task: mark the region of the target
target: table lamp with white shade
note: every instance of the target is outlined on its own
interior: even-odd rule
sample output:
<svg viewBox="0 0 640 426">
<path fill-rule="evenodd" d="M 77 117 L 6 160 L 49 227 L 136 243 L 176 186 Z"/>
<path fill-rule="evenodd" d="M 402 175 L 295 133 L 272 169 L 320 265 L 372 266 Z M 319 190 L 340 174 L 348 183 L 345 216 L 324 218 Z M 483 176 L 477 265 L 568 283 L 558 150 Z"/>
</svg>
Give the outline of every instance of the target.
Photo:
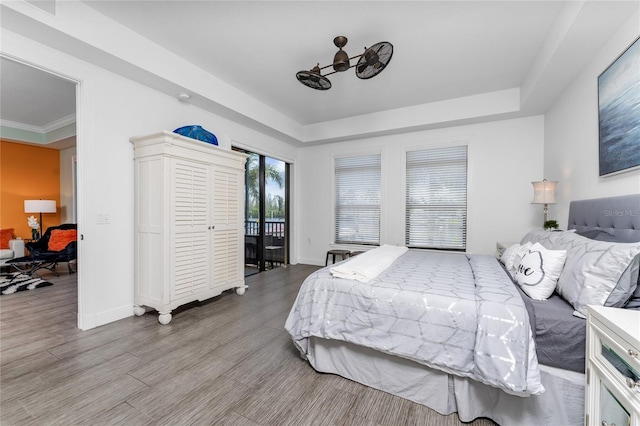
<svg viewBox="0 0 640 426">
<path fill-rule="evenodd" d="M 548 181 L 545 179 L 542 181 L 532 182 L 534 189 L 534 196 L 532 204 L 544 204 L 543 213 L 543 226 L 547 222 L 548 204 L 556 204 L 555 193 L 556 186 L 558 182 L 556 181 Z"/>
<path fill-rule="evenodd" d="M 40 199 L 36 200 L 24 200 L 24 213 L 40 213 L 40 223 L 39 221 L 42 236 L 42 230 L 44 229 L 42 219 L 42 213 L 56 213 L 57 211 L 56 200 L 45 200 Z"/>
</svg>

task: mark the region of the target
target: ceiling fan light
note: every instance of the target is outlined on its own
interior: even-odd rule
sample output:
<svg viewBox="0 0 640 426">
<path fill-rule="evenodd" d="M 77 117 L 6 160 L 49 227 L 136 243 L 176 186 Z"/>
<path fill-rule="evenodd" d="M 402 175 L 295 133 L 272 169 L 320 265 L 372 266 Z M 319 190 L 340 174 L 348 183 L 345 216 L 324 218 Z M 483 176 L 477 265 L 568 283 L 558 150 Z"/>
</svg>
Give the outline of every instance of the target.
<svg viewBox="0 0 640 426">
<path fill-rule="evenodd" d="M 348 70 L 350 67 L 350 63 L 348 54 L 344 51 L 340 49 L 334 56 L 333 67 L 334 71 L 342 72 Z"/>
</svg>

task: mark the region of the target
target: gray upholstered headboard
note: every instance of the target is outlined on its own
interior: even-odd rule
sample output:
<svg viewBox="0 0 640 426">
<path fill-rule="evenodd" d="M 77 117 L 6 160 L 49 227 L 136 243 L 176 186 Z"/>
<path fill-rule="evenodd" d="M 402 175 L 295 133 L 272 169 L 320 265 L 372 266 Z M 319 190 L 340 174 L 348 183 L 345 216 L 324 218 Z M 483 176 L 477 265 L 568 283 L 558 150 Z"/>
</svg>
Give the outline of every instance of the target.
<svg viewBox="0 0 640 426">
<path fill-rule="evenodd" d="M 614 236 L 621 242 L 640 242 L 640 193 L 631 195 L 585 200 L 571 201 L 569 210 L 568 229 L 575 229 L 579 231 L 602 230 Z"/>
</svg>

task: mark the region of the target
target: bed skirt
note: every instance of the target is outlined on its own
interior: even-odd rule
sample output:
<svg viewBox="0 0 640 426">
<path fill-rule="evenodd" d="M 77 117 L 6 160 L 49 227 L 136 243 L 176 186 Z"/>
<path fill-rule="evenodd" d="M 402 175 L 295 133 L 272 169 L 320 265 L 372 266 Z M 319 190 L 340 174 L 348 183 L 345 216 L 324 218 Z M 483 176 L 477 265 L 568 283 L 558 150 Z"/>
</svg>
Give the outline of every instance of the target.
<svg viewBox="0 0 640 426">
<path fill-rule="evenodd" d="M 585 376 L 583 374 L 540 365 L 542 382 L 546 390 L 542 395 L 522 397 L 507 394 L 500 390 L 469 379 L 450 375 L 408 360 L 392 356 L 364 347 L 345 342 L 312 337 L 309 341 L 308 360 L 315 370 L 326 373 L 333 373 L 373 388 L 393 394 L 426 406 L 444 415 L 457 412 L 460 420 L 467 422 L 480 417 L 489 418 L 501 425 L 584 425 L 584 414 Z"/>
</svg>

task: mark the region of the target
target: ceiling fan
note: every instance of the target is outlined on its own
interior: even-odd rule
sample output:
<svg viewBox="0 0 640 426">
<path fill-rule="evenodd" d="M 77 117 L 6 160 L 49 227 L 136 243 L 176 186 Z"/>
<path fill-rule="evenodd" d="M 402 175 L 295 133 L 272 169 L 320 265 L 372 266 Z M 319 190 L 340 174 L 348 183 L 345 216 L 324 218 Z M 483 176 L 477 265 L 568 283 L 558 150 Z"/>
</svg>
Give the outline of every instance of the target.
<svg viewBox="0 0 640 426">
<path fill-rule="evenodd" d="M 326 76 L 339 72 L 343 72 L 353 67 L 356 67 L 356 76 L 361 79 L 368 79 L 374 77 L 384 70 L 389 63 L 393 54 L 393 45 L 385 41 L 377 43 L 366 49 L 362 54 L 351 57 L 342 49 L 347 43 L 347 38 L 343 36 L 339 36 L 333 39 L 333 43 L 340 49 L 336 53 L 332 64 L 320 68 L 319 63 L 309 71 L 299 71 L 296 75 L 297 79 L 306 86 L 319 90 L 328 90 L 331 86 L 331 82 Z M 333 66 L 333 71 L 322 75 L 322 70 Z M 355 65 L 351 65 L 351 60 L 359 58 Z"/>
</svg>

